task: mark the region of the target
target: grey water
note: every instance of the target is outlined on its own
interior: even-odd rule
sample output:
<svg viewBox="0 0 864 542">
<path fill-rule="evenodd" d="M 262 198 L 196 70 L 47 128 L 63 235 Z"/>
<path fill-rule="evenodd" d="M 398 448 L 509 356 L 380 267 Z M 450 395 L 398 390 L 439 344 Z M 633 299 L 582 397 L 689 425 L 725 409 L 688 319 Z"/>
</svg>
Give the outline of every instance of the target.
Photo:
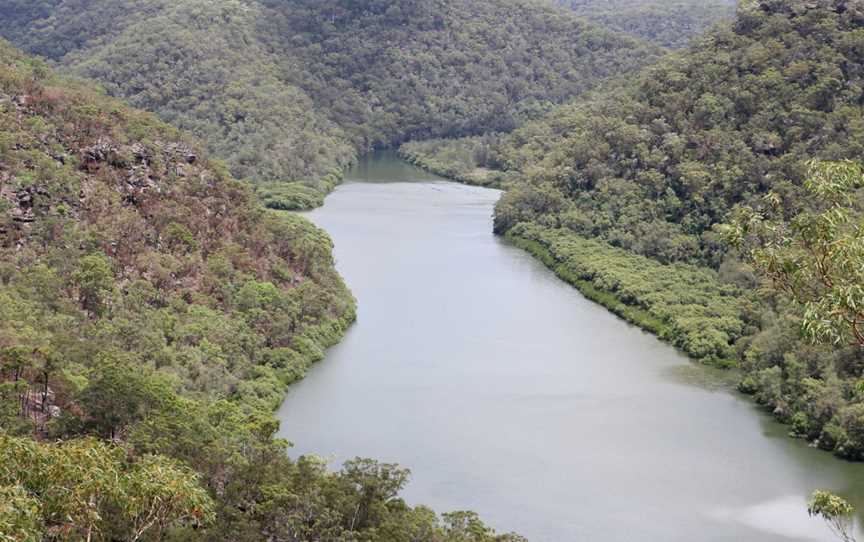
<svg viewBox="0 0 864 542">
<path fill-rule="evenodd" d="M 442 181 L 385 153 L 361 161 L 321 208 L 307 215 L 334 238 L 337 265 L 359 301 L 358 321 L 344 339 L 289 392 L 280 411 L 281 435 L 295 443 L 293 454 L 315 453 L 330 460 L 334 469 L 355 456 L 370 457 L 411 468 L 413 477 L 404 494 L 410 504 L 425 504 L 439 511 L 472 509 L 500 532 L 515 531 L 534 541 L 830 541 L 833 536 L 819 519 L 807 517 L 806 498 L 814 488 L 833 489 L 864 508 L 864 472 L 861 465 L 845 463 L 786 436 L 786 430 L 735 391 L 732 375 L 695 365 L 672 348 L 587 300 L 527 254 L 491 234 L 491 216 L 500 192 Z"/>
</svg>

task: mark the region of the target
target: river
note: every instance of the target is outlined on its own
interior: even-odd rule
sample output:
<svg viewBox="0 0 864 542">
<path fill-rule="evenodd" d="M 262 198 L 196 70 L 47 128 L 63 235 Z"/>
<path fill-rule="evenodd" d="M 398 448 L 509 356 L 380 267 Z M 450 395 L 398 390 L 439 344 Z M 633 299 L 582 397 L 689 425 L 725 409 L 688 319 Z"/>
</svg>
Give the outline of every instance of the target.
<svg viewBox="0 0 864 542">
<path fill-rule="evenodd" d="M 806 515 L 806 498 L 814 488 L 828 488 L 840 492 L 864 509 L 864 470 L 785 436 L 786 430 L 734 391 L 728 374 L 695 365 L 671 347 L 586 300 L 530 256 L 491 234 L 491 214 L 500 192 L 442 181 L 385 153 L 370 156 L 348 174 L 345 181 L 310 218 L 335 239 L 337 264 L 359 302 L 358 322 L 306 379 L 292 387 L 279 413 L 283 436 L 295 443 L 294 454 L 314 452 L 331 460 L 334 468 L 354 456 L 372 457 L 411 468 L 413 477 L 404 495 L 411 504 L 426 504 L 439 511 L 472 509 L 500 532 L 516 531 L 537 542 L 586 541 L 754 541 L 833 540 L 823 523 Z"/>
</svg>

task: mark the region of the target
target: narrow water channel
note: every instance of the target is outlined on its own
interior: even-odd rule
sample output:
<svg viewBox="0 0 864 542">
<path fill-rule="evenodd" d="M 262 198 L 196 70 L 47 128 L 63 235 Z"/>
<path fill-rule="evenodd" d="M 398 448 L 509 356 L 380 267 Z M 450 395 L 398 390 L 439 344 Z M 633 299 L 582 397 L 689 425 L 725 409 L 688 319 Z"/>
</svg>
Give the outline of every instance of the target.
<svg viewBox="0 0 864 542">
<path fill-rule="evenodd" d="M 586 541 L 755 541 L 833 540 L 824 525 L 806 514 L 806 497 L 816 487 L 838 490 L 864 509 L 864 466 L 842 462 L 785 436 L 785 430 L 732 390 L 727 375 L 695 366 L 670 347 L 589 302 L 536 261 L 491 234 L 491 214 L 499 192 L 442 181 L 382 153 L 360 163 L 320 209 L 307 215 L 334 238 L 338 267 L 359 300 L 359 319 L 344 341 L 290 391 L 280 411 L 282 436 L 295 443 L 295 455 L 313 452 L 332 460 L 334 468 L 354 456 L 371 457 L 409 467 L 413 474 L 405 498 L 441 511 L 472 509 L 500 531 L 516 531 L 537 542 Z"/>
</svg>

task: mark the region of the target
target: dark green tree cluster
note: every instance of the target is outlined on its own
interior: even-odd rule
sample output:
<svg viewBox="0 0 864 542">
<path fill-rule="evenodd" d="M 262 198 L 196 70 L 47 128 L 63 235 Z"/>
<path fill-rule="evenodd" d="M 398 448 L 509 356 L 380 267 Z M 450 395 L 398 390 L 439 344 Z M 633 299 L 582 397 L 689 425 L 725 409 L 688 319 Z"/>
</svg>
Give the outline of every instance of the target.
<svg viewBox="0 0 864 542">
<path fill-rule="evenodd" d="M 289 184 L 280 195 L 281 207 L 299 207 L 309 202 L 302 195 L 310 189 L 323 193 L 337 183 L 341 169 L 352 160 L 355 151 L 341 129 L 323 116 L 306 92 L 286 81 L 284 72 L 298 68 L 278 65 L 281 61 L 261 39 L 260 25 L 267 17 L 255 3 L 236 0 L 167 2 L 163 1 L 99 0 L 87 3 L 56 1 L 50 9 L 24 11 L 35 15 L 24 25 L 16 2 L 0 1 L 0 32 L 21 48 L 58 62 L 66 71 L 98 81 L 111 95 L 122 97 L 133 105 L 157 113 L 163 120 L 194 134 L 207 143 L 208 149 L 226 161 L 235 178 Z"/>
<path fill-rule="evenodd" d="M 691 40 L 702 34 L 715 24 L 721 21 L 731 19 L 734 15 L 737 0 L 555 0 L 556 4 L 572 9 L 575 13 L 591 21 L 612 29 L 670 48 L 679 49 L 688 45 Z"/>
<path fill-rule="evenodd" d="M 556 192 L 567 202 L 554 212 L 555 220 L 584 236 L 604 238 L 607 242 L 666 263 L 684 261 L 719 268 L 728 252 L 713 229 L 736 204 L 755 200 L 772 188 L 789 214 L 801 209 L 808 199 L 802 189 L 809 159 L 854 159 L 864 154 L 864 129 L 861 124 L 862 52 L 862 15 L 853 3 L 838 1 L 814 5 L 803 2 L 752 3 L 743 7 L 733 25 L 721 25 L 687 50 L 669 56 L 620 88 L 610 87 L 561 107 L 505 136 L 406 144 L 402 152 L 418 164 L 431 163 L 440 171 L 464 172 L 477 165 L 473 152 L 482 140 L 486 167 L 503 170 L 497 176 L 510 185 L 529 185 Z M 501 233 L 519 220 L 502 207 L 497 228 Z"/>
<path fill-rule="evenodd" d="M 47 66 L 0 42 L 0 540 L 59 540 L 389 540 L 470 541 L 519 540 L 514 536 L 497 536 L 470 512 L 439 516 L 424 507 L 408 507 L 398 496 L 409 474 L 396 466 L 357 458 L 335 474 L 316 458 L 290 460 L 273 414 L 286 389 L 341 336 L 354 317 L 354 301 L 334 269 L 330 238 L 302 217 L 262 209 L 248 186 L 233 179 L 189 138 L 147 113 L 135 111 L 80 84 L 56 77 Z"/>
<path fill-rule="evenodd" d="M 202 138 L 213 153 L 225 159 L 234 177 L 259 181 L 266 205 L 284 210 L 317 206 L 356 153 L 418 137 L 467 135 L 492 129 L 509 129 L 596 85 L 601 79 L 639 68 L 655 58 L 656 50 L 632 39 L 586 23 L 572 14 L 529 0 L 466 0 L 353 2 L 348 0 L 220 1 L 98 0 L 82 5 L 80 1 L 58 0 L 37 3 L 0 0 L 0 33 L 22 48 L 53 60 L 72 73 L 99 81 L 110 94 L 121 97 Z"/>
<path fill-rule="evenodd" d="M 268 22 L 274 26 L 266 35 L 283 57 L 294 57 L 308 69 L 288 75 L 310 94 L 334 122 L 344 127 L 362 147 L 388 145 L 410 139 L 467 135 L 484 131 L 509 129 L 553 105 L 593 87 L 602 79 L 636 69 L 655 58 L 656 50 L 630 39 L 586 23 L 568 13 L 532 1 L 442 0 L 383 0 L 368 2 L 341 0 L 294 0 L 290 2 L 262 0 L 271 10 Z M 270 37 L 292 35 L 291 43 Z"/>
</svg>

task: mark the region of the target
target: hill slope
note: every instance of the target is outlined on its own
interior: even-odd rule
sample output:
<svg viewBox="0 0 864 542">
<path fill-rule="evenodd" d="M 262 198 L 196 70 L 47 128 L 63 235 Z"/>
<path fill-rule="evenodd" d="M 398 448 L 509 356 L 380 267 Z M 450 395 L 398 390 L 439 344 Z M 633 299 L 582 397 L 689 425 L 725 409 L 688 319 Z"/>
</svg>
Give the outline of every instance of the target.
<svg viewBox="0 0 864 542">
<path fill-rule="evenodd" d="M 439 0 L 433 3 L 410 0 L 364 3 L 341 0 L 229 0 L 135 1 L 97 0 L 84 9 L 74 0 L 52 0 L 36 5 L 18 0 L 1 0 L 0 31 L 24 49 L 53 59 L 71 72 L 101 81 L 110 94 L 122 97 L 203 138 L 213 152 L 225 158 L 234 176 L 266 182 L 303 181 L 313 189 L 327 189 L 338 178 L 339 170 L 360 151 L 418 136 L 465 135 L 478 131 L 507 128 L 597 84 L 603 78 L 636 69 L 653 59 L 655 51 L 633 40 L 584 23 L 572 15 L 532 0 Z M 303 207 L 320 203 L 320 195 L 297 184 L 289 189 L 267 187 L 273 207 Z"/>
<path fill-rule="evenodd" d="M 556 4 L 572 9 L 575 13 L 605 27 L 625 33 L 670 48 L 677 49 L 686 46 L 691 39 L 700 35 L 716 23 L 733 18 L 737 0 L 555 0 Z"/>
<path fill-rule="evenodd" d="M 286 442 L 274 438 L 278 425 L 272 415 L 288 383 L 297 380 L 354 319 L 354 301 L 333 268 L 329 237 L 301 217 L 264 210 L 246 185 L 234 180 L 191 139 L 147 113 L 136 111 L 83 85 L 56 77 L 47 66 L 0 42 L 0 539 L 127 540 L 262 540 L 376 539 L 383 532 L 394 539 L 463 540 L 468 529 L 482 541 L 518 539 L 496 536 L 470 512 L 439 517 L 424 507 L 410 508 L 396 496 L 408 480 L 407 470 L 369 460 L 352 460 L 339 473 L 329 473 L 322 459 L 289 460 Z"/>
<path fill-rule="evenodd" d="M 733 27 L 721 26 L 687 50 L 645 70 L 629 87 L 614 94 L 561 107 L 540 121 L 528 124 L 504 140 L 499 157 L 505 168 L 526 173 L 534 182 L 551 184 L 575 205 L 567 224 L 581 233 L 604 238 L 611 243 L 660 260 L 701 262 L 718 267 L 723 256 L 710 229 L 737 203 L 754 201 L 770 189 L 784 194 L 786 209 L 793 211 L 804 203 L 800 189 L 810 159 L 856 159 L 864 154 L 864 127 L 862 123 L 862 12 L 838 9 L 830 2 L 818 8 L 766 2 L 759 8 L 742 9 Z"/>
</svg>

